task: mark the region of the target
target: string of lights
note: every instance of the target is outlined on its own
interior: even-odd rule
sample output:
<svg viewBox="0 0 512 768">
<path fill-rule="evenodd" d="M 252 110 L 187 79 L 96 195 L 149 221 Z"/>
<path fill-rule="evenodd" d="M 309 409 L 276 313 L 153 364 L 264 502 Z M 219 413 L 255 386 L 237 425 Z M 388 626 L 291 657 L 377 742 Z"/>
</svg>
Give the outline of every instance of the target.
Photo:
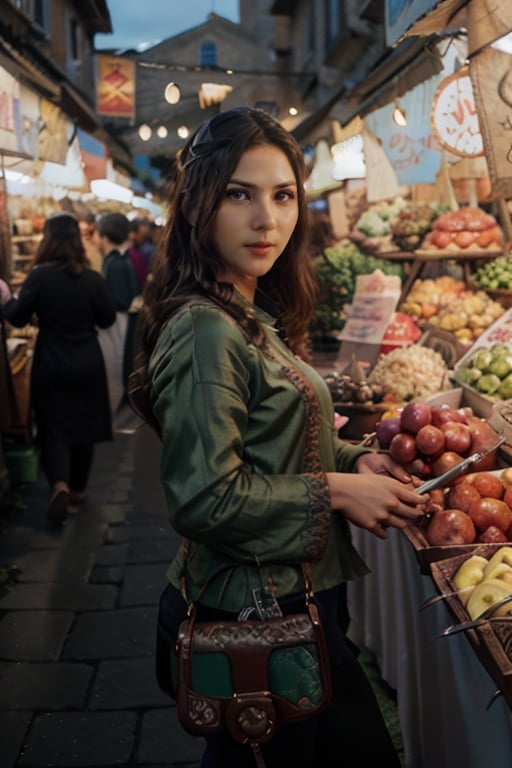
<svg viewBox="0 0 512 768">
<path fill-rule="evenodd" d="M 224 68 L 216 66 L 205 66 L 197 65 L 189 66 L 174 64 L 164 64 L 156 62 L 140 61 L 136 61 L 137 67 L 156 69 L 167 71 L 207 73 L 222 74 L 231 76 L 236 75 L 245 75 L 266 76 L 283 78 L 290 77 L 315 77 L 315 73 L 303 72 L 286 72 L 271 70 L 244 70 L 240 69 Z"/>
</svg>

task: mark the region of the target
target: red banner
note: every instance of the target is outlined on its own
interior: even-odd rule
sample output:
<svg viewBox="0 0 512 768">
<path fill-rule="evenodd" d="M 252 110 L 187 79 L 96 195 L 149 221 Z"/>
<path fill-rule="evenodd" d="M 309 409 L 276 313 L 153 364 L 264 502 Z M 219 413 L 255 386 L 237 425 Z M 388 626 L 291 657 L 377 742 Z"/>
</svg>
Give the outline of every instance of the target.
<svg viewBox="0 0 512 768">
<path fill-rule="evenodd" d="M 123 57 L 100 54 L 97 58 L 97 114 L 115 117 L 125 117 L 134 118 L 135 114 L 135 62 Z"/>
</svg>

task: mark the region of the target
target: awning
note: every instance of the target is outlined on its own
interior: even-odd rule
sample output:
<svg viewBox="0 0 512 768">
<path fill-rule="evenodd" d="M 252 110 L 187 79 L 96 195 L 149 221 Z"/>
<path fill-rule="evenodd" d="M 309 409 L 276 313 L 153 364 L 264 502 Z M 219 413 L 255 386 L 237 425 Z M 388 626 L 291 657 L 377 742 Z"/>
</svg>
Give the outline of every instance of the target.
<svg viewBox="0 0 512 768">
<path fill-rule="evenodd" d="M 395 46 L 402 42 L 405 37 L 413 35 L 420 35 L 424 36 L 450 28 L 462 27 L 455 19 L 458 12 L 470 0 L 441 0 L 437 3 L 433 0 L 409 0 L 407 6 L 403 3 L 397 4 L 395 12 L 393 14 L 393 3 L 389 5 L 390 11 L 387 21 L 386 35 L 389 45 Z"/>
<path fill-rule="evenodd" d="M 427 47 L 424 40 L 405 40 L 398 47 L 393 49 L 369 74 L 364 80 L 348 93 L 346 98 L 347 102 L 360 102 L 375 94 L 377 98 L 386 91 L 386 87 L 395 91 L 395 95 L 400 96 L 412 89 L 417 85 L 442 71 L 443 65 L 440 57 L 437 53 L 435 46 L 436 37 L 434 37 L 432 43 Z"/>
<path fill-rule="evenodd" d="M 509 0 L 501 2 L 489 2 L 489 0 L 442 0 L 429 12 L 411 26 L 405 33 L 403 37 L 420 36 L 426 36 L 443 30 L 450 26 L 464 27 L 467 31 L 468 37 L 468 56 L 472 56 L 484 47 L 489 45 L 510 32 L 512 27 L 512 5 Z"/>
<path fill-rule="evenodd" d="M 418 84 L 441 72 L 443 65 L 435 47 L 438 37 L 433 35 L 432 44 L 427 47 L 424 39 L 405 40 L 396 48 L 391 50 L 369 74 L 363 81 L 349 92 L 343 85 L 335 95 L 291 131 L 297 140 L 302 142 L 323 123 L 336 121 L 343 125 L 349 122 L 356 116 L 365 114 L 414 88 Z"/>
<path fill-rule="evenodd" d="M 80 152 L 82 159 L 84 174 L 89 182 L 95 179 L 105 179 L 107 170 L 107 150 L 104 144 L 80 129 L 78 129 L 77 134 L 80 147 Z"/>
<path fill-rule="evenodd" d="M 60 102 L 63 110 L 70 117 L 75 119 L 82 128 L 87 131 L 93 131 L 98 128 L 99 122 L 96 114 L 92 108 L 78 92 L 73 87 L 66 83 L 62 83 L 61 87 Z"/>
</svg>

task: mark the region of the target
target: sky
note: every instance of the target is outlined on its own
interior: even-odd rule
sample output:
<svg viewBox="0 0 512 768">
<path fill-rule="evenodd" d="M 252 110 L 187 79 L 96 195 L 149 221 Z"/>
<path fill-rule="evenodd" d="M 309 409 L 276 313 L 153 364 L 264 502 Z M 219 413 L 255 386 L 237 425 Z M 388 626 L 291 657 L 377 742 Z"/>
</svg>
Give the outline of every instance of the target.
<svg viewBox="0 0 512 768">
<path fill-rule="evenodd" d="M 114 34 L 97 34 L 94 39 L 95 49 L 126 49 L 133 48 L 141 50 L 205 22 L 209 13 L 213 12 L 234 22 L 239 22 L 239 0 L 107 0 Z"/>
</svg>

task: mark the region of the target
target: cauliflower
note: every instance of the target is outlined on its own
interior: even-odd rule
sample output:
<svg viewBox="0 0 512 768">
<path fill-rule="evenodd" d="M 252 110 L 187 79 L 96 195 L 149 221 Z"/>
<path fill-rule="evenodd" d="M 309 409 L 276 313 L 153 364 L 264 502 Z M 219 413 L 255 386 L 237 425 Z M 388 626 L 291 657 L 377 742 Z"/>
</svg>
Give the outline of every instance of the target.
<svg viewBox="0 0 512 768">
<path fill-rule="evenodd" d="M 393 397 L 396 402 L 402 402 L 412 400 L 421 401 L 434 394 L 446 388 L 448 384 L 448 369 L 443 359 L 439 353 L 427 347 L 415 344 L 408 347 L 396 349 L 378 359 L 368 378 L 369 383 L 381 385 L 385 393 Z"/>
</svg>

